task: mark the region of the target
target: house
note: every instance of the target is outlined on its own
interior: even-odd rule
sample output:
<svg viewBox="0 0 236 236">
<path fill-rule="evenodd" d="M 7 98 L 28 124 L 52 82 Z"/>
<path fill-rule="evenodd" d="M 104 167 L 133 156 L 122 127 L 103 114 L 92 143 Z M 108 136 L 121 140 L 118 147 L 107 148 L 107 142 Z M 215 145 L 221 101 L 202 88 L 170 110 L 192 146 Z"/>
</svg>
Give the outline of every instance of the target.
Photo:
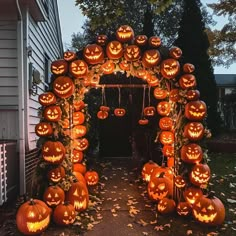
<svg viewBox="0 0 236 236">
<path fill-rule="evenodd" d="M 34 168 L 37 163 L 35 159 L 38 153 L 36 146 L 37 137 L 34 131 L 35 125 L 39 122 L 38 109 L 40 105 L 38 102 L 38 95 L 45 91 L 50 81 L 50 65 L 52 61 L 63 56 L 63 50 L 57 1 L 41 0 L 1 0 L 0 3 L 0 140 L 5 143 L 12 142 L 16 142 L 16 152 L 19 164 L 19 175 L 16 177 L 21 181 L 15 185 L 19 185 L 20 194 L 26 193 L 26 183 L 31 178 Z M 13 172 L 9 169 L 7 173 Z M 0 150 L 0 153 L 5 152 Z M 11 168 L 11 166 L 6 167 Z"/>
</svg>

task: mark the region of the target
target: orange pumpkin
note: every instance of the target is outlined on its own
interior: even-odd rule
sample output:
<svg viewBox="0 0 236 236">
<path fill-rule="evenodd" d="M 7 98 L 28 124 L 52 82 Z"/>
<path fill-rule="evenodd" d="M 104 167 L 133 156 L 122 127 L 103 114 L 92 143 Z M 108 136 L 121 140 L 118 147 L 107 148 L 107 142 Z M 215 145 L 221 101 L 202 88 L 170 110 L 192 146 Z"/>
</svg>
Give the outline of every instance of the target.
<svg viewBox="0 0 236 236">
<path fill-rule="evenodd" d="M 122 60 L 119 64 L 120 69 L 124 71 L 129 71 L 130 69 L 130 65 L 127 60 Z"/>
<path fill-rule="evenodd" d="M 79 139 L 74 139 L 74 148 L 79 151 L 84 151 L 88 148 L 89 144 L 88 140 L 85 138 L 81 138 Z"/>
<path fill-rule="evenodd" d="M 149 182 L 151 177 L 151 175 L 154 170 L 154 168 L 158 167 L 159 165 L 151 160 L 148 161 L 150 162 L 145 163 L 142 169 L 142 178 L 144 181 Z"/>
<path fill-rule="evenodd" d="M 174 137 L 174 133 L 170 131 L 161 131 L 159 138 L 160 142 L 164 145 L 169 145 L 173 144 L 175 139 Z"/>
<path fill-rule="evenodd" d="M 200 92 L 197 90 L 188 90 L 186 94 L 186 96 L 187 100 L 192 101 L 198 100 L 200 97 Z"/>
<path fill-rule="evenodd" d="M 111 74 L 113 73 L 115 69 L 115 65 L 112 60 L 109 60 L 107 61 L 103 64 L 102 64 L 100 68 L 103 74 Z"/>
<path fill-rule="evenodd" d="M 102 107 L 101 105 L 99 109 L 102 111 L 104 111 L 109 112 L 110 110 L 111 109 L 107 106 L 102 105 Z"/>
<path fill-rule="evenodd" d="M 47 176 L 48 180 L 54 183 L 58 183 L 59 181 L 65 177 L 65 171 L 64 167 L 60 166 L 56 167 L 48 171 Z"/>
<path fill-rule="evenodd" d="M 182 55 L 182 50 L 180 48 L 176 47 L 172 47 L 169 52 L 169 54 L 172 58 L 177 59 L 179 59 Z"/>
<path fill-rule="evenodd" d="M 147 117 L 154 116 L 155 115 L 155 111 L 156 111 L 155 107 L 151 106 L 146 107 L 144 108 L 144 112 L 143 112 L 145 116 L 149 116 Z"/>
<path fill-rule="evenodd" d="M 76 163 L 74 164 L 73 165 L 73 171 L 79 172 L 84 175 L 86 173 L 87 169 L 85 164 L 83 163 Z"/>
<path fill-rule="evenodd" d="M 72 138 L 80 138 L 86 135 L 87 131 L 87 130 L 86 126 L 82 125 L 75 125 L 72 130 Z"/>
<path fill-rule="evenodd" d="M 84 176 L 87 183 L 87 184 L 91 186 L 92 184 L 92 186 L 98 184 L 99 180 L 99 176 L 97 172 L 95 171 L 89 170 L 91 171 L 87 171 Z"/>
<path fill-rule="evenodd" d="M 198 122 L 191 122 L 187 123 L 184 127 L 184 137 L 185 137 L 192 141 L 197 141 L 202 139 L 204 135 L 204 127 L 202 123 Z"/>
<path fill-rule="evenodd" d="M 103 50 L 101 46 L 96 44 L 90 44 L 86 46 L 85 46 L 83 51 L 83 55 L 85 60 L 88 64 L 94 65 L 102 62 L 104 58 L 104 54 Z"/>
<path fill-rule="evenodd" d="M 73 124 L 76 125 L 80 125 L 84 123 L 85 119 L 85 117 L 84 113 L 80 111 L 76 111 L 75 113 L 74 111 L 72 117 L 73 115 Z"/>
<path fill-rule="evenodd" d="M 185 63 L 183 66 L 183 69 L 184 73 L 190 73 L 194 72 L 195 68 L 195 66 L 194 65 L 189 63 Z"/>
<path fill-rule="evenodd" d="M 149 45 L 154 48 L 156 48 L 160 46 L 161 45 L 161 41 L 160 37 L 156 36 L 151 36 L 148 41 Z"/>
<path fill-rule="evenodd" d="M 59 97 L 63 98 L 67 98 L 71 96 L 74 92 L 75 88 L 75 86 L 71 78 L 67 76 L 60 76 L 56 78 L 53 83 L 53 90 L 55 94 Z"/>
<path fill-rule="evenodd" d="M 102 119 L 102 120 L 107 118 L 108 116 L 108 112 L 106 111 L 101 110 L 97 112 L 97 115 L 98 119 Z"/>
<path fill-rule="evenodd" d="M 171 110 L 171 104 L 169 102 L 165 101 L 162 101 L 158 103 L 157 107 L 157 111 L 159 115 L 164 116 L 168 116 Z"/>
<path fill-rule="evenodd" d="M 184 188 L 186 186 L 186 182 L 182 176 L 180 175 L 176 176 L 174 179 L 174 183 L 177 188 Z"/>
<path fill-rule="evenodd" d="M 65 198 L 65 194 L 63 189 L 58 186 L 50 186 L 46 188 L 43 195 L 43 199 L 46 204 L 50 207 L 55 207 L 63 202 L 64 202 Z"/>
<path fill-rule="evenodd" d="M 144 118 L 143 119 L 139 119 L 138 122 L 140 125 L 147 125 L 149 122 L 149 120 Z"/>
<path fill-rule="evenodd" d="M 140 48 L 136 45 L 129 45 L 125 48 L 124 53 L 124 58 L 128 61 L 132 61 L 130 62 L 138 60 L 140 58 L 141 54 Z"/>
<path fill-rule="evenodd" d="M 76 78 L 83 78 L 87 76 L 88 70 L 88 66 L 86 62 L 82 60 L 76 60 L 72 62 L 71 63 L 69 69 L 70 74 Z"/>
<path fill-rule="evenodd" d="M 190 204 L 187 202 L 179 202 L 177 205 L 176 210 L 178 215 L 183 216 L 187 216 L 191 214 L 192 213 L 192 209 Z"/>
<path fill-rule="evenodd" d="M 44 106 L 47 106 L 52 105 L 56 103 L 56 95 L 55 97 L 54 93 L 50 92 L 46 92 L 42 94 L 40 94 L 38 99 L 40 104 Z"/>
<path fill-rule="evenodd" d="M 51 64 L 51 72 L 56 75 L 63 75 L 67 73 L 68 69 L 68 64 L 64 59 L 60 59 L 60 60 L 53 61 Z"/>
<path fill-rule="evenodd" d="M 134 43 L 139 46 L 143 46 L 147 44 L 148 40 L 147 36 L 145 35 L 137 35 L 135 38 Z"/>
<path fill-rule="evenodd" d="M 154 97 L 157 99 L 165 99 L 167 97 L 168 93 L 168 91 L 158 87 L 157 86 L 154 90 Z"/>
<path fill-rule="evenodd" d="M 123 45 L 118 41 L 113 41 L 109 42 L 106 48 L 106 53 L 109 59 L 118 59 L 122 57 L 123 55 Z"/>
<path fill-rule="evenodd" d="M 76 59 L 76 53 L 72 51 L 68 51 L 70 50 L 67 51 L 63 53 L 63 57 L 65 61 L 71 61 Z"/>
<path fill-rule="evenodd" d="M 207 110 L 205 102 L 204 102 L 200 100 L 196 101 L 192 101 L 186 104 L 185 107 L 185 117 L 190 120 L 193 121 L 200 121 L 204 119 L 207 113 Z"/>
<path fill-rule="evenodd" d="M 202 147 L 195 143 L 188 143 L 190 144 L 183 145 L 181 149 L 181 158 L 184 162 L 191 163 L 191 164 L 198 163 L 202 160 L 203 156 L 203 153 L 201 148 Z"/>
<path fill-rule="evenodd" d="M 160 62 L 161 58 L 159 51 L 155 49 L 149 49 L 151 50 L 147 50 L 143 53 L 142 60 L 142 65 L 147 68 L 151 68 L 155 66 Z"/>
<path fill-rule="evenodd" d="M 73 163 L 78 163 L 82 162 L 83 158 L 83 152 L 81 151 L 79 151 L 75 149 L 73 149 L 72 154 L 72 158 L 71 156 L 72 162 Z"/>
<path fill-rule="evenodd" d="M 186 202 L 187 202 L 191 205 L 193 205 L 197 199 L 201 197 L 202 195 L 203 197 L 203 193 L 201 189 L 197 187 L 189 187 L 185 189 L 183 193 L 183 196 Z"/>
<path fill-rule="evenodd" d="M 116 32 L 116 36 L 117 40 L 123 43 L 126 42 L 133 40 L 134 36 L 134 32 L 132 28 L 130 26 L 126 25 L 123 25 L 119 27 Z"/>
<path fill-rule="evenodd" d="M 158 86 L 160 83 L 160 81 L 158 77 L 154 75 L 149 74 L 151 75 L 149 76 L 147 76 L 146 80 L 149 86 L 152 87 Z"/>
<path fill-rule="evenodd" d="M 85 103 L 81 100 L 74 100 L 73 103 L 73 107 L 75 111 L 79 111 L 83 109 L 85 107 Z"/>
<path fill-rule="evenodd" d="M 162 149 L 162 152 L 164 156 L 169 157 L 175 156 L 174 155 L 174 146 L 170 145 L 164 145 Z"/>
<path fill-rule="evenodd" d="M 209 166 L 206 164 L 198 163 L 200 164 L 195 164 L 192 169 L 190 173 L 190 177 L 189 178 L 191 183 L 195 185 L 200 187 L 203 186 L 207 185 L 209 181 L 211 176 L 211 172 Z"/>
<path fill-rule="evenodd" d="M 38 123 L 35 127 L 35 132 L 38 136 L 43 137 L 51 135 L 53 132 L 53 130 L 51 124 L 46 122 L 42 122 Z"/>
<path fill-rule="evenodd" d="M 169 94 L 169 100 L 173 102 L 178 102 L 180 99 L 179 89 L 172 89 Z"/>
<path fill-rule="evenodd" d="M 173 156 L 171 157 L 167 157 L 167 167 L 174 167 L 175 163 L 175 160 Z"/>
<path fill-rule="evenodd" d="M 185 74 L 181 76 L 179 80 L 179 84 L 180 86 L 183 90 L 188 89 L 190 89 L 196 87 L 196 85 L 197 85 L 195 76 L 191 74 Z"/>
<path fill-rule="evenodd" d="M 169 59 L 163 60 L 161 64 L 161 73 L 164 78 L 171 79 L 175 78 L 179 73 L 180 71 L 180 65 L 178 61 L 174 59 L 170 58 Z"/>
<path fill-rule="evenodd" d="M 114 111 L 115 116 L 121 117 L 125 115 L 126 114 L 126 110 L 123 108 L 116 108 Z"/>
<path fill-rule="evenodd" d="M 108 38 L 106 35 L 102 34 L 100 36 L 99 34 L 96 38 L 97 45 L 98 44 L 102 46 L 106 45 Z"/>
<path fill-rule="evenodd" d="M 162 214 L 169 214 L 173 212 L 174 212 L 176 205 L 175 201 L 172 199 L 167 198 L 163 198 L 158 202 L 157 207 L 157 211 L 161 213 Z"/>
<path fill-rule="evenodd" d="M 172 119 L 173 118 L 167 117 L 162 117 L 159 121 L 159 126 L 161 130 L 172 130 L 173 128 L 174 123 Z"/>
<path fill-rule="evenodd" d="M 62 111 L 60 107 L 61 106 L 54 105 L 46 107 L 43 113 L 43 115 L 46 120 L 55 122 L 61 120 Z"/>
</svg>

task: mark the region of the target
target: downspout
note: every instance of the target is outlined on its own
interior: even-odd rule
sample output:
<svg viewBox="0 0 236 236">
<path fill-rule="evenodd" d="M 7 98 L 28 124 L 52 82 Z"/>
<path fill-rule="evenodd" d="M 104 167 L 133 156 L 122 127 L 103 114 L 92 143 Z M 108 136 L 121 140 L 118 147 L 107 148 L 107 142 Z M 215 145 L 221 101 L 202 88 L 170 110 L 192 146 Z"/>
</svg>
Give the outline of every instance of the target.
<svg viewBox="0 0 236 236">
<path fill-rule="evenodd" d="M 17 64 L 18 72 L 18 105 L 19 135 L 18 140 L 19 162 L 19 166 L 20 170 L 19 174 L 20 184 L 20 195 L 21 195 L 25 194 L 26 190 L 25 177 L 25 122 L 24 124 L 25 117 L 24 112 L 25 108 L 24 99 L 24 69 L 23 58 L 24 60 L 23 54 L 24 56 L 23 47 L 24 43 L 23 30 L 23 21 L 22 14 L 19 3 L 19 0 L 16 0 L 16 2 L 19 18 L 18 16 L 17 27 L 17 52 L 18 66 Z"/>
</svg>

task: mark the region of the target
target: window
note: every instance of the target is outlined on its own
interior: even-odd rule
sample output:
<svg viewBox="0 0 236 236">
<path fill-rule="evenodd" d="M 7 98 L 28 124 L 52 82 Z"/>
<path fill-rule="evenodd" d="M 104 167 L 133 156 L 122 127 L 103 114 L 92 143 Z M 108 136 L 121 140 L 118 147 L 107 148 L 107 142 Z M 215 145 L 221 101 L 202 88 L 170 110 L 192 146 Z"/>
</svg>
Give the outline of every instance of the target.
<svg viewBox="0 0 236 236">
<path fill-rule="evenodd" d="M 48 88 L 51 81 L 50 66 L 50 62 L 49 57 L 46 53 L 45 55 L 44 62 L 44 80 L 45 90 L 47 90 L 47 88 Z"/>
</svg>

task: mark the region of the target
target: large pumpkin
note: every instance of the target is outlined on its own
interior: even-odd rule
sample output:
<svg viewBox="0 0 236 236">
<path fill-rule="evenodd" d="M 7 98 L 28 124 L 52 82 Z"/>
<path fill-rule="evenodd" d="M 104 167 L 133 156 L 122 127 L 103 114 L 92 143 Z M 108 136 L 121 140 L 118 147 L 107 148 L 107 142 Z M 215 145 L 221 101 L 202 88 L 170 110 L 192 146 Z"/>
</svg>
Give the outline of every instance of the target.
<svg viewBox="0 0 236 236">
<path fill-rule="evenodd" d="M 63 189 L 58 186 L 50 186 L 46 188 L 43 195 L 43 199 L 46 204 L 50 207 L 55 207 L 63 202 L 64 202 L 65 198 L 65 194 Z"/>
<path fill-rule="evenodd" d="M 118 41 L 112 41 L 110 42 L 109 42 L 106 48 L 106 53 L 108 58 L 111 59 L 118 59 L 122 57 L 123 55 L 123 45 Z"/>
<path fill-rule="evenodd" d="M 117 40 L 123 43 L 126 42 L 131 41 L 134 37 L 134 32 L 132 28 L 130 26 L 126 25 L 121 25 L 117 30 L 116 32 L 116 36 Z"/>
<path fill-rule="evenodd" d="M 204 119 L 207 113 L 207 110 L 205 102 L 204 102 L 200 100 L 196 101 L 192 101 L 186 104 L 185 107 L 185 117 L 190 120 L 195 121 L 200 121 Z"/>
<path fill-rule="evenodd" d="M 40 104 L 44 106 L 47 106 L 52 105 L 56 103 L 56 95 L 55 97 L 54 93 L 50 92 L 46 92 L 42 94 L 40 94 L 38 99 Z"/>
<path fill-rule="evenodd" d="M 195 143 L 188 143 L 190 144 L 183 145 L 181 149 L 181 158 L 184 162 L 191 163 L 191 164 L 198 163 L 202 160 L 203 156 L 203 152 L 201 146 Z"/>
<path fill-rule="evenodd" d="M 96 44 L 90 44 L 88 45 L 84 48 L 83 53 L 84 58 L 87 63 L 92 65 L 97 64 L 102 62 L 104 58 L 104 54 L 103 50 L 101 46 Z"/>
<path fill-rule="evenodd" d="M 60 76 L 56 78 L 53 83 L 53 90 L 56 95 L 61 98 L 67 98 L 71 96 L 74 92 L 75 88 L 75 86 L 71 78 L 67 76 Z"/>
<path fill-rule="evenodd" d="M 61 119 L 62 111 L 60 107 L 61 106 L 54 105 L 50 105 L 52 106 L 47 106 L 44 111 L 43 114 L 43 115 L 46 120 L 55 122 L 60 120 Z"/>
</svg>

